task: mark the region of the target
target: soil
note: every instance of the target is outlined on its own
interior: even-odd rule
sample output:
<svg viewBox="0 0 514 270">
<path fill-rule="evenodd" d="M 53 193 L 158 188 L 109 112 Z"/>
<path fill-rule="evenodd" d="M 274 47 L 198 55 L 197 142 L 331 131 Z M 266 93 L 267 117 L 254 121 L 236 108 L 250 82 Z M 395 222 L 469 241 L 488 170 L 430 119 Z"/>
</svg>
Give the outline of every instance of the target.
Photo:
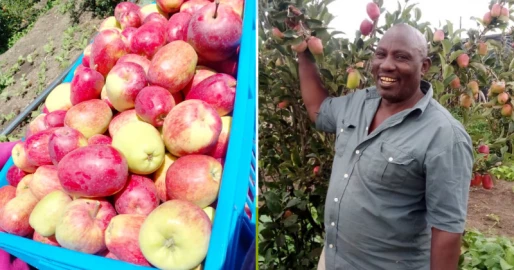
<svg viewBox="0 0 514 270">
<path fill-rule="evenodd" d="M 15 84 L 7 87 L 2 92 L 0 89 L 0 130 L 6 127 L 15 115 L 17 115 L 28 105 L 69 66 L 82 53 L 84 45 L 79 41 L 85 39 L 90 39 L 95 30 L 102 20 L 98 18 L 93 18 L 90 13 L 85 13 L 81 15 L 78 26 L 73 33 L 73 40 L 69 48 L 65 49 L 63 43 L 65 35 L 65 31 L 72 25 L 69 15 L 60 13 L 57 5 L 40 17 L 32 28 L 27 34 L 17 41 L 15 45 L 0 56 L 0 74 L 8 74 L 8 72 L 18 61 L 19 57 L 27 58 L 28 54 L 32 55 L 33 62 L 24 61 L 19 68 L 19 71 L 14 74 Z M 24 127 L 31 119 L 30 114 L 21 125 L 11 134 L 18 138 L 24 133 Z M 65 51 L 69 51 L 67 64 L 63 65 L 55 58 Z M 44 47 L 52 41 L 54 49 L 53 52 L 48 52 Z M 44 77 L 40 71 L 46 64 L 46 71 Z M 22 83 L 22 74 L 25 74 L 26 87 Z"/>
<path fill-rule="evenodd" d="M 471 187 L 470 195 L 468 205 L 467 229 L 475 229 L 489 236 L 498 235 L 514 238 L 514 212 L 512 209 L 512 205 L 514 205 L 514 183 L 505 181 L 499 180 L 491 190 L 487 190 L 480 187 Z"/>
</svg>

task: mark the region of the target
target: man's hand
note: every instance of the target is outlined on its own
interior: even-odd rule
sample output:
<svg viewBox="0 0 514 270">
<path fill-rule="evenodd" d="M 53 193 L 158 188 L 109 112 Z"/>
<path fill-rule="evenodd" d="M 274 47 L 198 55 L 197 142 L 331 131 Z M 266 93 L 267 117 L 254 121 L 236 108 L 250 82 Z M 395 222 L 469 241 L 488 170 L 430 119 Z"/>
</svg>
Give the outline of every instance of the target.
<svg viewBox="0 0 514 270">
<path fill-rule="evenodd" d="M 451 233 L 434 228 L 432 228 L 431 253 L 430 262 L 431 265 L 430 270 L 456 270 L 458 266 L 459 257 L 461 252 L 461 238 L 462 234 L 456 233 Z"/>
</svg>

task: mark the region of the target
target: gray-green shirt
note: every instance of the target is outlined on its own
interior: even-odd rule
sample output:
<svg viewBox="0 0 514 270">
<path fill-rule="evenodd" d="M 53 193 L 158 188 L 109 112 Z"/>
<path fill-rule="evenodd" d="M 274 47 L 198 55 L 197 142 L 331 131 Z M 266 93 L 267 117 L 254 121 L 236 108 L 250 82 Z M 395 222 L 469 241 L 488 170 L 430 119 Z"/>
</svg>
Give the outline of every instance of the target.
<svg viewBox="0 0 514 270">
<path fill-rule="evenodd" d="M 357 269 L 367 270 L 380 269 L 430 269 L 431 227 L 454 233 L 463 233 L 465 226 L 468 196 L 473 164 L 472 142 L 464 127 L 442 106 L 432 98 L 433 90 L 428 82 L 422 81 L 421 88 L 425 95 L 412 109 L 405 110 L 390 117 L 368 135 L 368 130 L 381 99 L 374 86 L 342 97 L 329 97 L 322 103 L 316 122 L 317 128 L 325 132 L 336 133 L 335 154 L 326 202 L 324 219 L 326 234 L 325 242 L 326 270 L 342 269 L 346 270 Z"/>
</svg>

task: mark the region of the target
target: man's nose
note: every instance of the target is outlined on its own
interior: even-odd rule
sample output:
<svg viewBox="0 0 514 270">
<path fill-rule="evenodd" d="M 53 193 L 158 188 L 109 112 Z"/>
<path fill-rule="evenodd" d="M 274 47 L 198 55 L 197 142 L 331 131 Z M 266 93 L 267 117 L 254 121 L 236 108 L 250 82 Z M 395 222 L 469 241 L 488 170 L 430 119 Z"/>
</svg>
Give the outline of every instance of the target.
<svg viewBox="0 0 514 270">
<path fill-rule="evenodd" d="M 394 60 L 392 56 L 387 56 L 381 64 L 380 64 L 379 68 L 382 70 L 388 70 L 386 71 L 394 70 L 395 68 Z"/>
</svg>

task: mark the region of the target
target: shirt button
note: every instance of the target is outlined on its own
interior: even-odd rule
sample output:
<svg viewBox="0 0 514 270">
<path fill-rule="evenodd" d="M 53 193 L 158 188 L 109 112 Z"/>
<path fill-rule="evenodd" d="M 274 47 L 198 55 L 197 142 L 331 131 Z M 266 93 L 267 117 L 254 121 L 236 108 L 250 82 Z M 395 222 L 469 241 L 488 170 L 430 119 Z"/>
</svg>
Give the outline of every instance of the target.
<svg viewBox="0 0 514 270">
<path fill-rule="evenodd" d="M 344 130 L 342 127 L 340 131 L 342 133 Z"/>
<path fill-rule="evenodd" d="M 357 149 L 355 153 L 358 155 L 360 153 L 359 149 L 358 151 Z"/>
<path fill-rule="evenodd" d="M 334 201 L 337 202 L 338 202 L 338 198 L 334 198 Z"/>
<path fill-rule="evenodd" d="M 348 174 L 344 174 L 344 178 L 348 178 L 350 176 Z"/>
<path fill-rule="evenodd" d="M 332 221 L 331 226 L 335 226 L 335 222 L 333 222 Z"/>
<path fill-rule="evenodd" d="M 332 249 L 333 248 L 333 244 L 330 244 L 329 247 L 330 248 Z"/>
<path fill-rule="evenodd" d="M 368 130 L 368 127 L 366 127 L 366 130 Z"/>
<path fill-rule="evenodd" d="M 393 161 L 393 157 L 389 157 L 388 161 L 391 162 Z"/>
</svg>

